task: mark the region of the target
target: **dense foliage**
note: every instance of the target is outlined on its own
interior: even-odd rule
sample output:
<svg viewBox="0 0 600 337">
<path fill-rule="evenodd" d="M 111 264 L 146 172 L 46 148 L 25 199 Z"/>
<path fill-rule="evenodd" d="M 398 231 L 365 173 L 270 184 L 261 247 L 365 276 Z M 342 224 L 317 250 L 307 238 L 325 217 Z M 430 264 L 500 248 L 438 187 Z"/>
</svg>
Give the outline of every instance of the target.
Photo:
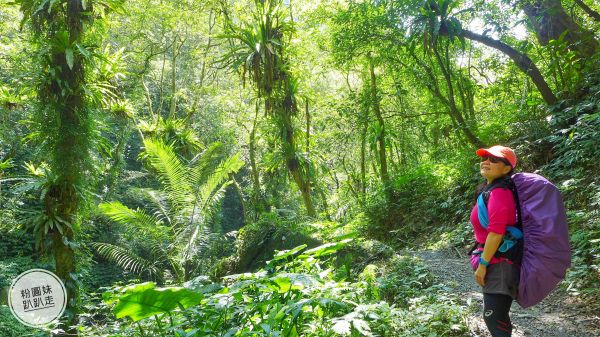
<svg viewBox="0 0 600 337">
<path fill-rule="evenodd" d="M 567 208 L 574 263 L 561 287 L 574 302 L 585 303 L 590 313 L 600 309 L 600 179 L 598 173 L 600 126 L 600 5 L 590 0 L 333 0 L 182 0 L 18 0 L 0 3 L 0 287 L 5 290 L 13 278 L 32 267 L 53 270 L 68 284 L 70 302 L 66 318 L 51 327 L 54 335 L 127 336 L 468 336 L 465 320 L 472 307 L 443 288 L 411 252 L 421 249 L 467 250 L 473 241 L 469 215 L 480 178 L 475 149 L 500 143 L 514 148 L 519 158 L 518 171 L 541 173 L 560 188 Z M 0 301 L 0 336 L 48 335 L 48 331 L 23 327 L 9 314 L 3 289 Z"/>
</svg>

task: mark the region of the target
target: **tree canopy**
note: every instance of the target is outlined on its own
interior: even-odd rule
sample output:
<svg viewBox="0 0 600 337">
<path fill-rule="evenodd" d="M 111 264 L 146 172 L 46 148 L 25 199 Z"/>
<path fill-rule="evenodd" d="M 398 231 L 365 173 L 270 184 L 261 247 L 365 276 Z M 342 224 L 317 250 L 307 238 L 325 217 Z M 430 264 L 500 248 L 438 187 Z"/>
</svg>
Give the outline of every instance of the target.
<svg viewBox="0 0 600 337">
<path fill-rule="evenodd" d="M 0 275 L 9 280 L 33 266 L 53 270 L 67 286 L 69 301 L 65 317 L 47 329 L 58 335 L 181 336 L 419 336 L 436 335 L 467 336 L 468 304 L 436 287 L 437 282 L 414 253 L 430 246 L 463 251 L 473 241 L 469 216 L 479 182 L 477 149 L 502 143 L 517 150 L 520 171 L 541 173 L 560 188 L 567 206 L 574 263 L 562 289 L 567 295 L 600 309 L 598 242 L 600 235 L 598 148 L 600 136 L 600 4 L 590 0 L 205 0 L 17 0 L 0 4 L 0 212 L 1 222 Z M 18 336 L 32 332 L 20 326 L 1 312 L 0 335 Z"/>
</svg>

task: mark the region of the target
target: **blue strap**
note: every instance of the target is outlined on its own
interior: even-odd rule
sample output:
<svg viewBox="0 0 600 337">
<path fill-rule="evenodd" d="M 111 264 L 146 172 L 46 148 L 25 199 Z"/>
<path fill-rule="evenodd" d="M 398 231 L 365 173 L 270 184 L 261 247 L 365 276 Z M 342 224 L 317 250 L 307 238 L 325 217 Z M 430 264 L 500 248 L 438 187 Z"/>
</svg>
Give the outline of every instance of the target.
<svg viewBox="0 0 600 337">
<path fill-rule="evenodd" d="M 505 235 L 503 237 L 503 242 L 498 249 L 499 252 L 506 252 L 516 244 L 518 240 L 523 238 L 523 233 L 519 228 L 512 226 L 507 226 Z M 489 223 L 489 219 L 487 209 L 483 197 L 483 193 L 481 193 L 477 200 L 478 214 L 478 218 L 482 227 L 487 230 Z"/>
<path fill-rule="evenodd" d="M 503 238 L 503 242 L 502 244 L 498 249 L 498 251 L 502 252 L 506 252 L 516 244 L 518 240 L 523 238 L 523 234 L 521 230 L 516 227 L 512 226 L 507 226 L 506 228 L 506 232 Z"/>
<path fill-rule="evenodd" d="M 487 230 L 489 223 L 487 208 L 485 204 L 485 202 L 483 198 L 483 193 L 480 193 L 480 194 L 477 200 L 478 210 L 478 218 L 480 223 L 483 228 Z"/>
</svg>

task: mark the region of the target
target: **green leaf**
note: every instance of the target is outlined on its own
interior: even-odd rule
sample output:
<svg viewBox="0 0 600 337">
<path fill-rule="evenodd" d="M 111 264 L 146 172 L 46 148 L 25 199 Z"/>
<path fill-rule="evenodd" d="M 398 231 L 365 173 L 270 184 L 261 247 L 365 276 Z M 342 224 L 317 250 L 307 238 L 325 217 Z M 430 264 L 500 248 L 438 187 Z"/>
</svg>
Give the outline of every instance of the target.
<svg viewBox="0 0 600 337">
<path fill-rule="evenodd" d="M 270 279 L 278 286 L 275 290 L 280 293 L 284 293 L 290 290 L 300 290 L 309 287 L 315 286 L 320 284 L 318 280 L 313 276 L 308 274 L 286 273 L 282 273 Z"/>
<path fill-rule="evenodd" d="M 85 47 L 79 44 L 76 44 L 76 46 L 80 53 L 86 58 L 90 58 L 91 54 Z"/>
<path fill-rule="evenodd" d="M 70 69 L 72 70 L 74 65 L 74 58 L 73 49 L 69 48 L 67 48 L 66 50 L 65 48 L 65 53 L 66 61 Z"/>
<path fill-rule="evenodd" d="M 180 287 L 155 288 L 153 283 L 144 283 L 124 290 L 123 294 L 108 297 L 108 302 L 118 302 L 113 309 L 113 312 L 117 318 L 129 317 L 135 322 L 155 315 L 167 313 L 181 307 L 186 308 L 200 303 L 203 298 L 202 294 Z"/>
<path fill-rule="evenodd" d="M 352 239 L 347 239 L 334 243 L 328 243 L 312 249 L 305 251 L 299 258 L 305 258 L 309 256 L 319 257 L 336 253 L 340 249 L 346 246 Z"/>
<path fill-rule="evenodd" d="M 332 330 L 336 333 L 343 336 L 347 336 L 350 335 L 351 331 L 351 324 L 347 320 L 341 319 L 342 320 L 337 320 L 332 327 Z"/>
<path fill-rule="evenodd" d="M 373 336 L 370 330 L 368 323 L 364 320 L 356 318 L 352 320 L 352 325 L 361 335 L 362 336 Z"/>
<path fill-rule="evenodd" d="M 277 261 L 280 260 L 285 259 L 288 257 L 295 255 L 299 252 L 306 248 L 308 246 L 305 244 L 298 246 L 289 250 L 277 251 L 273 258 L 273 261 Z"/>
</svg>

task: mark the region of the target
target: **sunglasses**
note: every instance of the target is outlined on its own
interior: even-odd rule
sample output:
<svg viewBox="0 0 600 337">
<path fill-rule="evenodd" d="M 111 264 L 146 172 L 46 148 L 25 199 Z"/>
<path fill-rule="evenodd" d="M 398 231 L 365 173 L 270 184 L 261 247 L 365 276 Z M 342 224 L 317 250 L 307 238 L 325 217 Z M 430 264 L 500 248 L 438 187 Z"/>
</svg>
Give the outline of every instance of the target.
<svg viewBox="0 0 600 337">
<path fill-rule="evenodd" d="M 481 161 L 483 162 L 489 159 L 490 162 L 495 164 L 501 162 L 509 166 L 510 166 L 510 164 L 506 159 L 497 157 L 489 156 L 484 156 L 486 157 L 482 157 Z"/>
</svg>

